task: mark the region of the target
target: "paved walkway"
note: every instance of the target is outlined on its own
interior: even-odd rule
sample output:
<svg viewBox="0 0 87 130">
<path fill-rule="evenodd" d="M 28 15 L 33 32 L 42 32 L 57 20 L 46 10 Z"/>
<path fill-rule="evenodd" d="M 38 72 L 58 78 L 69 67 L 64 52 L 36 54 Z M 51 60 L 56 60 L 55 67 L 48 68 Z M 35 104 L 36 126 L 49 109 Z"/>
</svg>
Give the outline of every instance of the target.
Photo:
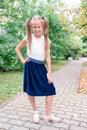
<svg viewBox="0 0 87 130">
<path fill-rule="evenodd" d="M 38 124 L 33 123 L 32 120 L 32 112 L 33 114 L 32 108 L 27 98 L 27 95 L 23 93 L 20 94 L 14 98 L 4 105 L 0 107 L 0 130 L 87 130 L 87 95 L 83 94 L 79 94 L 77 93 L 79 84 L 80 74 L 82 67 L 82 63 L 85 61 L 84 60 L 80 60 L 76 61 L 73 61 L 66 65 L 60 70 L 53 73 L 53 78 L 55 86 L 56 86 L 57 94 L 54 98 L 53 107 L 53 114 L 63 119 L 62 123 L 46 123 L 46 125 L 43 121 L 43 116 L 45 113 L 45 97 L 37 97 L 36 100 L 39 110 L 40 116 L 40 123 Z"/>
</svg>

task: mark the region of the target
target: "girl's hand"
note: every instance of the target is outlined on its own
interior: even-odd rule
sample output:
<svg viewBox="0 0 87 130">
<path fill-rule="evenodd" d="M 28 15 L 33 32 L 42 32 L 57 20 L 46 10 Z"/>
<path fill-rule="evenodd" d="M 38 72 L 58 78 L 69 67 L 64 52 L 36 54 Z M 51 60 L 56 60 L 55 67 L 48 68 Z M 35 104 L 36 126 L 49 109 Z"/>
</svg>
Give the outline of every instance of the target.
<svg viewBox="0 0 87 130">
<path fill-rule="evenodd" d="M 27 59 L 23 59 L 20 61 L 24 64 L 29 61 L 29 57 L 25 58 Z"/>
<path fill-rule="evenodd" d="M 47 78 L 49 83 L 52 83 L 52 74 L 48 72 L 47 74 Z"/>
</svg>

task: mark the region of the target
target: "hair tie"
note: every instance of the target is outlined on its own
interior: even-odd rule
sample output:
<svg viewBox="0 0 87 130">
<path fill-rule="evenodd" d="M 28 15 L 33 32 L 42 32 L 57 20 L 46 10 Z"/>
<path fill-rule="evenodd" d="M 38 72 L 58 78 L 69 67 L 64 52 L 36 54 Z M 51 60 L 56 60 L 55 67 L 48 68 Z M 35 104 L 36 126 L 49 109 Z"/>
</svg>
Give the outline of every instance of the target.
<svg viewBox="0 0 87 130">
<path fill-rule="evenodd" d="M 44 17 L 41 18 L 44 19 Z"/>
</svg>

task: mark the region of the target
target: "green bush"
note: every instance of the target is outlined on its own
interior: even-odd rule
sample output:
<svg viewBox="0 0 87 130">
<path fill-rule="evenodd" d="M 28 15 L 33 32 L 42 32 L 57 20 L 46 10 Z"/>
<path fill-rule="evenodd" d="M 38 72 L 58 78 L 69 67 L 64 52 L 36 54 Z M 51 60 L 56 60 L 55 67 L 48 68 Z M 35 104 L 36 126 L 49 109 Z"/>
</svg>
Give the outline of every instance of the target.
<svg viewBox="0 0 87 130">
<path fill-rule="evenodd" d="M 13 44 L 14 45 L 9 44 L 11 45 L 7 44 L 7 45 L 2 46 L 4 45 L 0 45 L 1 50 L 0 51 L 0 55 L 1 53 L 0 58 L 0 70 L 6 71 L 11 70 L 23 70 L 23 65 L 20 61 L 16 55 L 15 50 L 15 45 Z M 24 50 L 21 52 L 24 53 Z"/>
<path fill-rule="evenodd" d="M 63 57 L 67 58 L 69 56 L 73 56 L 77 53 L 79 49 L 76 47 L 74 45 L 71 41 L 73 39 L 69 39 L 70 32 L 72 32 L 68 30 L 64 30 L 64 27 L 66 27 L 68 23 L 64 24 L 60 21 L 59 15 L 55 13 L 56 11 L 56 10 L 54 2 L 50 1 L 49 3 L 44 3 L 42 0 L 38 5 L 36 1 L 25 1 L 27 0 L 16 1 L 16 7 L 15 5 L 15 1 L 7 0 L 9 1 L 3 1 L 3 12 L 1 15 L 1 19 L 2 21 L 0 21 L 1 29 L 2 30 L 0 33 L 0 70 L 5 70 L 3 71 L 12 70 L 22 70 L 23 68 L 23 66 L 20 61 L 16 55 L 15 50 L 15 48 L 17 45 L 22 39 L 26 34 L 25 27 L 25 21 L 27 17 L 32 18 L 32 16 L 39 14 L 39 15 L 48 17 L 49 21 L 49 37 L 51 40 L 51 57 L 56 59 L 60 59 L 60 57 L 65 58 Z M 22 52 L 23 56 L 26 57 L 25 49 L 23 49 Z M 3 22 L 4 17 L 7 20 Z M 68 42 L 67 40 L 68 38 L 69 40 Z M 74 49 L 77 48 L 77 50 Z M 58 5 L 58 2 L 57 3 Z M 69 43 L 71 44 L 68 44 Z"/>
<path fill-rule="evenodd" d="M 40 6 L 37 6 L 37 3 L 32 3 L 35 1 L 28 2 L 30 1 L 23 0 L 25 1 L 19 1 L 17 5 L 18 6 L 14 6 L 14 3 L 16 3 L 12 1 L 6 2 L 8 1 L 3 2 L 3 9 L 5 8 L 6 10 L 3 16 L 7 18 L 7 20 L 3 25 L 3 22 L 1 22 L 1 28 L 3 31 L 3 33 L 0 33 L 0 70 L 5 70 L 3 71 L 12 70 L 22 70 L 23 68 L 23 66 L 20 61 L 16 55 L 15 50 L 16 45 L 19 43 L 26 34 L 25 33 L 25 21 L 27 17 L 31 17 L 34 15 L 39 14 L 39 15 L 48 17 L 49 21 L 50 29 L 49 27 L 50 33 L 49 31 L 49 36 L 51 40 L 51 56 L 53 57 L 55 56 L 56 60 L 62 53 L 62 49 L 60 42 L 61 44 L 61 35 L 64 35 L 65 33 L 63 29 L 62 31 L 62 27 L 65 25 L 61 24 L 61 23 L 58 17 L 59 16 L 55 14 L 54 5 L 52 8 L 52 5 L 44 3 L 41 0 Z M 23 49 L 22 54 L 26 57 L 25 53 L 25 49 Z M 64 39 L 66 37 L 65 35 Z M 25 8 L 22 7 L 24 6 Z M 56 49 L 55 47 L 56 45 Z M 2 18 L 3 20 L 3 17 Z"/>
<path fill-rule="evenodd" d="M 87 49 L 85 49 L 87 48 L 83 49 L 81 53 L 83 57 L 87 57 Z"/>
</svg>

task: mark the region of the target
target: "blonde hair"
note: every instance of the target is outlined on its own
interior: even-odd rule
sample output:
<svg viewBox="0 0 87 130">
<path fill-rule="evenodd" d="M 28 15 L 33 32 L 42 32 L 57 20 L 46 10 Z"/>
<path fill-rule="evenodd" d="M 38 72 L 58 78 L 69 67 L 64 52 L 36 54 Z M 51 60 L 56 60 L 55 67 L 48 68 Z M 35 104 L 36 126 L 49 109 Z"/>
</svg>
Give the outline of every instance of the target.
<svg viewBox="0 0 87 130">
<path fill-rule="evenodd" d="M 49 23 L 47 18 L 45 17 L 41 17 L 38 15 L 36 15 L 31 18 L 33 19 L 27 18 L 26 21 L 26 32 L 28 39 L 28 44 L 30 49 L 31 49 L 32 39 L 32 35 L 31 37 L 32 31 L 31 29 L 32 21 L 35 21 L 40 20 L 42 24 L 43 29 L 43 33 L 45 42 L 45 48 L 48 44 L 48 37 L 49 27 Z"/>
</svg>

